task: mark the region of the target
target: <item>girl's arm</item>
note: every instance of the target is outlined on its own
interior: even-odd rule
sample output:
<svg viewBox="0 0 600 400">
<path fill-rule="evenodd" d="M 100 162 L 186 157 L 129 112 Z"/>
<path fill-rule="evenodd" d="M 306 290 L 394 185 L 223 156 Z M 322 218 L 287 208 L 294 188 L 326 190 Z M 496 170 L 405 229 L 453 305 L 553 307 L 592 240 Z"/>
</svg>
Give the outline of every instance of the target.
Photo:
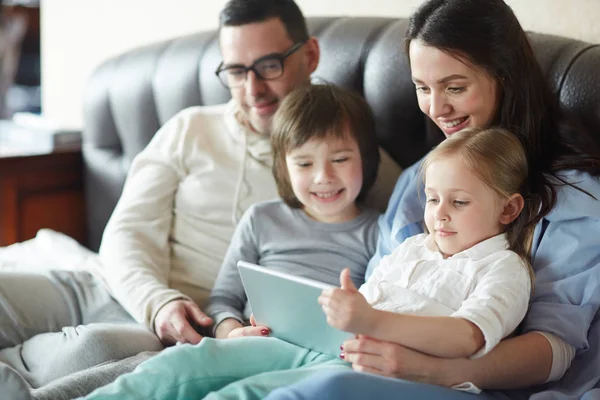
<svg viewBox="0 0 600 400">
<path fill-rule="evenodd" d="M 339 329 L 372 337 L 379 340 L 393 342 L 429 355 L 445 358 L 480 356 L 488 352 L 504 337 L 516 329 L 526 312 L 529 300 L 530 284 L 528 273 L 519 256 L 509 250 L 494 254 L 494 258 L 484 262 L 485 268 L 479 270 L 475 289 L 462 303 L 461 307 L 450 316 L 442 317 L 419 316 L 373 309 L 355 288 L 344 271 L 341 276 L 342 289 L 329 290 L 322 302 L 327 305 L 326 311 L 330 324 Z"/>
<path fill-rule="evenodd" d="M 345 269 L 341 275 L 341 289 L 336 288 L 325 290 L 319 299 L 330 325 L 338 329 L 375 338 L 379 340 L 393 342 L 430 355 L 447 358 L 464 357 L 472 355 L 485 344 L 484 336 L 479 328 L 470 322 L 460 318 L 448 317 L 431 317 L 415 316 L 378 310 L 371 307 L 361 293 L 356 289 L 349 276 L 349 270 Z"/>
<path fill-rule="evenodd" d="M 365 326 L 364 332 L 355 332 L 380 340 L 394 342 L 423 353 L 438 357 L 449 358 L 470 357 L 486 344 L 482 331 L 474 324 L 461 318 L 447 317 L 429 317 L 408 315 L 372 309 L 371 323 Z"/>
</svg>

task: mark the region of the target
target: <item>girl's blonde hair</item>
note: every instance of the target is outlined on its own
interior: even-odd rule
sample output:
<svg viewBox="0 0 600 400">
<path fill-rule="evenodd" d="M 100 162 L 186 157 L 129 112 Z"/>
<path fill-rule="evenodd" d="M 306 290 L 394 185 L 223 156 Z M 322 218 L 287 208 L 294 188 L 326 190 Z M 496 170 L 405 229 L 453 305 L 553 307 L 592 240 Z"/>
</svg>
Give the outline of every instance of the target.
<svg viewBox="0 0 600 400">
<path fill-rule="evenodd" d="M 529 175 L 527 158 L 523 147 L 518 138 L 508 131 L 500 128 L 472 128 L 463 130 L 452 135 L 441 143 L 426 156 L 421 168 L 422 177 L 429 166 L 435 161 L 449 156 L 458 157 L 464 165 L 468 168 L 501 197 L 507 198 L 513 194 L 518 193 L 522 195 L 525 201 L 524 208 L 517 218 L 506 227 L 506 232 L 510 249 L 520 255 L 527 264 L 532 283 L 534 275 L 530 262 L 531 248 L 534 230 L 537 223 L 541 218 L 539 214 L 542 194 L 532 194 L 529 185 Z"/>
</svg>

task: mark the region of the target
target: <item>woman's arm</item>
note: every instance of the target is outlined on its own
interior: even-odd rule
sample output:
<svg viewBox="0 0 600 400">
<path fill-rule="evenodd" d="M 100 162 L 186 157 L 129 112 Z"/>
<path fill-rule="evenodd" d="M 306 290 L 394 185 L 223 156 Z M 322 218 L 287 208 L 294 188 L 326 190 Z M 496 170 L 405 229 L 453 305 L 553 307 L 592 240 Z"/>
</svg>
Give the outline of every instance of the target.
<svg viewBox="0 0 600 400">
<path fill-rule="evenodd" d="M 423 221 L 424 203 L 425 197 L 423 191 L 423 183 L 418 174 L 422 159 L 402 172 L 395 186 L 387 207 L 385 214 L 381 215 L 378 222 L 379 232 L 375 253 L 369 262 L 364 278 L 368 279 L 384 257 L 392 253 L 394 249 L 406 239 L 417 234 L 423 233 Z"/>
<path fill-rule="evenodd" d="M 353 364 L 353 369 L 396 378 L 450 387 L 465 382 L 470 382 L 480 388 L 489 389 L 511 389 L 531 386 L 545 382 L 550 372 L 552 361 L 552 352 L 548 341 L 541 335 L 532 332 L 502 341 L 489 353 L 478 359 L 462 358 L 453 359 L 433 357 L 394 343 L 381 341 L 363 336 L 347 341 L 343 344 L 345 360 Z"/>
</svg>

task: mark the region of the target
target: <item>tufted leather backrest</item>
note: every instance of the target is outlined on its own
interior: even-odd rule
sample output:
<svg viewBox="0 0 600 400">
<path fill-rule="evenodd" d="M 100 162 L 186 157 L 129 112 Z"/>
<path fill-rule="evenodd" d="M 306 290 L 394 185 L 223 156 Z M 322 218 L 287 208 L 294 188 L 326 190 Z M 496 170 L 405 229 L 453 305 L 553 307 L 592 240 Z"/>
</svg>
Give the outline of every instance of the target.
<svg viewBox="0 0 600 400">
<path fill-rule="evenodd" d="M 199 33 L 136 49 L 109 60 L 96 69 L 88 83 L 84 98 L 84 158 L 89 247 L 97 250 L 106 223 L 120 195 L 129 166 L 133 158 L 143 149 L 160 126 L 180 110 L 191 106 L 223 103 L 229 99 L 229 93 L 216 79 L 214 72 L 220 61 L 216 31 Z M 401 166 L 406 167 L 416 161 L 441 139 L 441 133 L 426 130 L 426 117 L 419 111 L 407 61 L 403 53 L 403 40 L 408 20 L 385 18 L 314 18 L 308 18 L 309 30 L 319 39 L 322 51 L 320 63 L 314 77 L 354 89 L 364 96 L 372 108 L 377 122 L 377 132 L 381 144 Z M 578 116 L 600 140 L 600 75 L 597 71 L 600 64 L 600 46 L 561 37 L 531 33 L 530 38 L 537 56 L 564 106 Z"/>
</svg>

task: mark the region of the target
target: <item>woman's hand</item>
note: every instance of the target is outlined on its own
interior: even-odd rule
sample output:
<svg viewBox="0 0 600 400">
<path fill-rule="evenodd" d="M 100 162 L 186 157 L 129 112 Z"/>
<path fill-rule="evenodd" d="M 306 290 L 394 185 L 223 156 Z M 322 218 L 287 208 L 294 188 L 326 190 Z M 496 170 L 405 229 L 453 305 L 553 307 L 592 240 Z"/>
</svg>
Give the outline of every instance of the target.
<svg viewBox="0 0 600 400">
<path fill-rule="evenodd" d="M 253 313 L 250 317 L 250 326 L 239 327 L 232 330 L 228 333 L 228 338 L 234 338 L 248 336 L 268 336 L 270 332 L 269 327 L 262 325 L 257 325 Z"/>
<path fill-rule="evenodd" d="M 373 327 L 375 310 L 369 305 L 363 296 L 358 290 L 350 278 L 350 270 L 347 268 L 341 272 L 340 277 L 341 288 L 334 288 L 324 290 L 318 300 L 327 317 L 327 321 L 331 326 L 341 330 L 349 332 L 366 334 Z"/>
<path fill-rule="evenodd" d="M 456 360 L 432 357 L 397 344 L 378 340 L 366 336 L 360 335 L 353 339 L 347 340 L 343 345 L 342 358 L 351 363 L 353 370 L 418 382 L 434 384 L 449 387 L 457 383 L 456 379 L 446 374 L 446 363 L 456 361 Z"/>
</svg>

